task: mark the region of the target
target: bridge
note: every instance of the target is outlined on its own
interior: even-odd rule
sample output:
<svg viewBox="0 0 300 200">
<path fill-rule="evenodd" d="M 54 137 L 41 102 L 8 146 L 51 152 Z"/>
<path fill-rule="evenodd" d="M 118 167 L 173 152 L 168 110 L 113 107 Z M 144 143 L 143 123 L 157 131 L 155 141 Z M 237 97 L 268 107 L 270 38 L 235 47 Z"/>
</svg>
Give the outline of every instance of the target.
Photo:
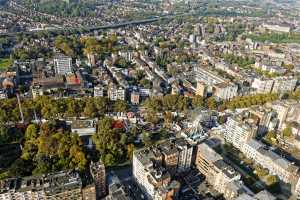
<svg viewBox="0 0 300 200">
<path fill-rule="evenodd" d="M 13 32 L 5 33 L 0 33 L 0 36 L 4 36 L 13 37 L 17 35 L 17 34 L 21 34 L 30 35 L 35 34 L 39 32 L 43 32 L 58 33 L 67 31 L 71 31 L 90 32 L 100 30 L 111 29 L 115 29 L 128 26 L 135 25 L 151 23 L 156 22 L 163 19 L 169 19 L 173 17 L 171 16 L 166 16 L 164 17 L 156 17 L 140 20 L 138 20 L 123 22 L 115 24 L 105 25 L 101 26 L 85 27 L 64 28 L 63 27 L 44 30 L 30 31 Z"/>
</svg>

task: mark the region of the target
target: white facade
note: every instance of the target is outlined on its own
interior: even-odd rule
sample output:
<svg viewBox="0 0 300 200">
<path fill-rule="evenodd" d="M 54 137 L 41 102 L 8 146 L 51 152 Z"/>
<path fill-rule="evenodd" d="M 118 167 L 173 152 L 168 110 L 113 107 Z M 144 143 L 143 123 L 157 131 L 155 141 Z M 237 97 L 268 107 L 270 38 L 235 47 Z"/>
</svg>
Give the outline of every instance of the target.
<svg viewBox="0 0 300 200">
<path fill-rule="evenodd" d="M 274 83 L 272 91 L 274 93 L 279 93 L 290 92 L 294 90 L 296 86 L 297 82 L 297 79 L 292 77 L 291 78 L 285 77 L 279 77 L 275 79 L 274 78 Z"/>
<path fill-rule="evenodd" d="M 72 58 L 65 56 L 59 56 L 54 59 L 54 63 L 55 69 L 56 74 L 61 75 L 65 75 L 69 73 L 72 73 Z"/>
<path fill-rule="evenodd" d="M 220 98 L 221 99 L 225 100 L 229 100 L 237 96 L 238 94 L 238 86 L 234 84 L 230 84 L 222 83 L 221 84 L 215 85 L 214 88 L 214 95 Z"/>
<path fill-rule="evenodd" d="M 96 86 L 95 88 L 94 86 L 94 97 L 103 97 L 104 95 L 104 88 L 100 86 Z"/>
<path fill-rule="evenodd" d="M 249 125 L 242 123 L 237 120 L 233 118 L 228 118 L 228 119 L 225 126 L 225 130 L 224 134 L 225 140 L 233 144 L 236 148 L 241 149 L 242 145 L 247 141 L 251 139 L 254 135 L 255 131 L 255 129 L 253 130 Z"/>
<path fill-rule="evenodd" d="M 275 80 L 269 79 L 263 79 L 255 78 L 253 82 L 252 83 L 251 87 L 255 89 L 256 89 L 257 93 L 263 94 L 266 93 L 270 93 L 272 90 L 273 85 L 274 81 Z"/>
<path fill-rule="evenodd" d="M 289 33 L 291 31 L 291 27 L 287 26 L 278 25 L 268 24 L 263 24 L 263 27 L 269 30 L 279 32 Z"/>
<path fill-rule="evenodd" d="M 179 173 L 182 172 L 189 170 L 191 168 L 192 160 L 193 147 L 186 143 L 184 145 L 180 145 L 176 146 L 178 147 L 179 154 L 178 159 L 178 163 L 177 170 Z"/>
<path fill-rule="evenodd" d="M 119 100 L 125 100 L 126 93 L 125 89 L 121 88 L 112 87 L 108 89 L 108 95 L 110 99 L 110 100 L 114 101 Z"/>
</svg>

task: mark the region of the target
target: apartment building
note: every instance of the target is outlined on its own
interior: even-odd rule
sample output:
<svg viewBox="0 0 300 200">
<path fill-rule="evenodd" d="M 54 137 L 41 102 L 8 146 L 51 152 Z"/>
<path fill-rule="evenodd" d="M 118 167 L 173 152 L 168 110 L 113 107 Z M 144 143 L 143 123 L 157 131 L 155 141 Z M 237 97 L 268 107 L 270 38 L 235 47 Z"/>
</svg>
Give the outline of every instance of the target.
<svg viewBox="0 0 300 200">
<path fill-rule="evenodd" d="M 262 27 L 268 30 L 279 32 L 289 33 L 291 31 L 291 27 L 287 25 L 271 24 L 263 24 Z"/>
<path fill-rule="evenodd" d="M 140 102 L 140 93 L 137 91 L 133 91 L 130 96 L 131 103 L 135 105 L 138 105 Z"/>
<path fill-rule="evenodd" d="M 278 127 L 279 130 L 281 130 L 284 128 L 284 124 L 287 122 L 294 122 L 299 123 L 300 121 L 300 104 L 298 101 L 294 100 L 288 100 L 284 101 L 276 101 L 269 105 L 277 114 L 277 118 L 279 122 Z"/>
<path fill-rule="evenodd" d="M 96 192 L 97 199 L 99 199 L 105 195 L 106 195 L 106 173 L 104 164 L 100 162 L 94 163 L 95 162 L 91 162 L 90 167 L 90 171 L 93 178 L 95 184 Z"/>
<path fill-rule="evenodd" d="M 245 193 L 241 195 L 237 198 L 234 200 L 276 200 L 276 197 L 274 196 L 269 192 L 265 190 L 263 190 L 258 193 L 254 195 L 253 196 Z"/>
<path fill-rule="evenodd" d="M 195 75 L 196 73 L 195 77 L 197 81 L 197 85 L 196 94 L 199 95 L 203 96 L 207 94 L 207 93 L 211 93 L 217 97 L 221 99 L 228 100 L 238 95 L 238 86 L 223 78 L 213 72 L 208 70 L 201 67 L 195 67 L 194 69 Z"/>
<path fill-rule="evenodd" d="M 200 96 L 205 97 L 207 96 L 207 85 L 204 83 L 200 81 L 197 81 L 196 91 L 195 94 Z"/>
<path fill-rule="evenodd" d="M 274 82 L 274 81 L 275 80 L 271 79 L 255 78 L 251 85 L 252 88 L 256 89 L 256 92 L 260 94 L 271 93 Z"/>
<path fill-rule="evenodd" d="M 39 176 L 20 178 L 13 178 L 0 181 L 0 200 L 8 200 L 6 199 L 15 200 L 24 199 L 33 200 L 37 199 L 44 200 L 53 200 L 62 199 L 75 200 L 82 199 L 82 182 L 80 178 L 78 173 L 74 172 L 61 171 L 61 172 L 52 173 Z"/>
<path fill-rule="evenodd" d="M 100 86 L 95 86 L 93 92 L 93 96 L 96 97 L 103 97 L 104 95 L 104 87 L 99 85 Z"/>
<path fill-rule="evenodd" d="M 175 146 L 176 146 L 179 153 L 178 154 L 177 172 L 179 173 L 187 171 L 191 168 L 193 152 L 193 147 L 187 142 L 188 141 L 182 138 L 180 138 L 175 141 Z"/>
<path fill-rule="evenodd" d="M 213 87 L 213 94 L 217 97 L 221 99 L 228 100 L 234 98 L 236 96 L 238 96 L 238 86 L 234 84 L 229 82 L 227 82 L 223 83 L 215 84 Z"/>
<path fill-rule="evenodd" d="M 207 182 L 213 186 L 219 193 L 223 194 L 226 199 L 234 199 L 243 193 L 243 184 L 240 180 L 241 176 L 231 166 L 224 162 L 222 156 L 213 150 L 210 146 L 205 143 L 198 144 L 196 159 L 196 165 L 199 171 L 206 176 Z"/>
<path fill-rule="evenodd" d="M 72 73 L 72 59 L 73 58 L 69 57 L 63 55 L 59 55 L 54 58 L 55 73 L 59 75 L 65 75 L 69 73 Z"/>
<path fill-rule="evenodd" d="M 297 79 L 294 77 L 276 77 L 271 79 L 259 78 L 255 78 L 252 83 L 251 86 L 252 88 L 256 89 L 257 93 L 262 93 L 260 94 L 269 93 L 280 93 L 291 92 L 295 90 L 297 82 Z"/>
<path fill-rule="evenodd" d="M 278 77 L 274 79 L 274 83 L 272 91 L 274 93 L 278 93 L 291 92 L 295 90 L 296 86 L 298 80 L 296 78 L 292 77 Z"/>
<path fill-rule="evenodd" d="M 108 95 L 109 99 L 113 101 L 120 100 L 125 100 L 126 96 L 126 90 L 121 87 L 118 87 L 114 85 L 113 85 L 109 87 L 108 90 Z"/>
<path fill-rule="evenodd" d="M 282 181 L 291 185 L 293 193 L 297 193 L 297 186 L 300 186 L 296 184 L 299 181 L 300 175 L 299 167 L 298 167 L 291 162 L 282 157 L 274 152 L 268 148 L 263 144 L 257 140 L 253 139 L 254 133 L 256 129 L 253 125 L 252 128 L 244 122 L 236 120 L 233 118 L 229 118 L 225 126 L 224 136 L 226 141 L 230 143 L 241 151 L 247 158 L 251 159 L 258 164 L 264 168 L 268 169 L 270 174 L 277 175 Z"/>
<path fill-rule="evenodd" d="M 242 145 L 247 141 L 255 137 L 257 131 L 257 127 L 254 125 L 249 123 L 245 123 L 240 119 L 237 117 L 229 117 L 225 125 L 224 137 L 226 141 L 227 141 L 233 144 L 236 148 L 241 149 Z"/>
<path fill-rule="evenodd" d="M 137 183 L 140 187 L 145 193 L 149 199 L 176 199 L 177 197 L 178 190 L 180 186 L 179 182 L 175 181 L 171 181 L 174 176 L 179 173 L 189 170 L 191 166 L 193 148 L 182 138 L 172 141 L 170 140 L 155 146 L 135 151 L 133 157 L 133 175 Z"/>
</svg>

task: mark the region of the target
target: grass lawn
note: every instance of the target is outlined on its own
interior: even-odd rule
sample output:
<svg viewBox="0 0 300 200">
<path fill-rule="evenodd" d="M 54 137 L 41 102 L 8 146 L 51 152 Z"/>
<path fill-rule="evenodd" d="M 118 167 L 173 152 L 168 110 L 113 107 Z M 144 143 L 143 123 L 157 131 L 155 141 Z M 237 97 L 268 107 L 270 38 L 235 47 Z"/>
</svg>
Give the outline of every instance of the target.
<svg viewBox="0 0 300 200">
<path fill-rule="evenodd" d="M 13 63 L 11 59 L 7 58 L 3 58 L 1 59 L 0 57 L 0 70 L 2 71 L 6 69 L 12 65 Z"/>
</svg>

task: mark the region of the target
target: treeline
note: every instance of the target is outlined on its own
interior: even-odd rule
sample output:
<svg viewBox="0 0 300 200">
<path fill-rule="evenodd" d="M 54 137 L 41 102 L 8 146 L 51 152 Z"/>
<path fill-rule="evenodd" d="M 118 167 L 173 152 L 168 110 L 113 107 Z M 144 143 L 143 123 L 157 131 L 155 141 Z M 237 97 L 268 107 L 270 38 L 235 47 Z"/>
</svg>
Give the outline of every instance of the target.
<svg viewBox="0 0 300 200">
<path fill-rule="evenodd" d="M 251 35 L 247 35 L 247 37 L 252 39 L 252 40 L 260 42 L 264 42 L 268 41 L 274 43 L 300 43 L 300 34 L 296 33 L 276 33 L 272 32 L 270 33 L 266 33 L 258 35 L 252 34 Z"/>
<path fill-rule="evenodd" d="M 227 62 L 231 64 L 236 64 L 240 66 L 242 68 L 248 67 L 250 65 L 255 63 L 255 60 L 252 58 L 245 56 L 247 57 L 232 55 L 234 54 L 225 54 L 221 56 L 223 57 L 222 58 Z"/>
<path fill-rule="evenodd" d="M 221 111 L 227 109 L 232 109 L 249 107 L 253 105 L 262 105 L 268 102 L 273 101 L 279 99 L 278 94 L 258 94 L 254 95 L 244 96 L 239 97 L 239 96 L 227 101 L 218 100 L 213 97 L 204 98 L 200 96 L 195 96 L 192 98 L 188 98 L 183 96 L 177 95 L 167 95 L 163 97 L 156 97 L 147 99 L 144 103 L 144 105 L 147 109 L 147 113 L 156 112 L 163 112 L 178 111 L 183 112 L 189 109 L 203 108 L 213 110 L 217 110 Z M 300 92 L 294 92 L 296 93 L 287 94 L 287 98 L 291 98 L 300 99 Z"/>
<path fill-rule="evenodd" d="M 101 58 L 103 59 L 106 55 L 114 51 L 116 51 L 117 46 L 117 37 L 114 33 L 100 40 L 95 39 L 97 38 L 91 37 L 86 38 L 75 36 L 58 36 L 54 41 L 54 46 L 65 54 L 72 57 L 76 57 L 89 54 L 93 54 L 97 55 Z M 124 47 L 119 47 L 122 48 Z"/>
<path fill-rule="evenodd" d="M 268 102 L 274 101 L 278 99 L 279 98 L 278 94 L 258 94 L 256 95 L 244 96 L 240 97 L 236 97 L 230 100 L 231 101 L 226 101 L 221 104 L 220 103 L 219 110 L 243 108 L 249 107 L 255 105 L 262 105 Z"/>
<path fill-rule="evenodd" d="M 87 16 L 95 17 L 96 15 L 95 8 L 95 2 L 91 3 L 83 1 L 84 2 L 73 1 L 75 0 L 70 0 L 69 2 L 60 0 L 51 0 L 35 1 L 34 3 L 30 0 L 24 0 L 23 3 L 26 7 L 32 8 L 34 7 L 37 11 L 54 15 L 58 16 L 69 17 L 89 17 Z"/>
<path fill-rule="evenodd" d="M 117 101 L 111 101 L 105 97 L 88 97 L 80 99 L 71 98 L 67 98 L 55 99 L 51 97 L 47 96 L 42 96 L 33 100 L 29 99 L 22 100 L 21 104 L 25 120 L 28 122 L 35 119 L 36 115 L 38 118 L 49 119 L 47 120 L 68 117 L 80 117 L 82 116 L 90 118 L 93 117 L 99 117 L 104 116 L 105 113 L 110 112 L 124 112 L 128 110 L 128 104 L 124 101 L 119 100 Z M 0 102 L 0 124 L 4 125 L 19 122 L 20 120 L 20 113 L 18 105 L 16 98 L 6 99 Z"/>
<path fill-rule="evenodd" d="M 190 108 L 192 102 L 191 102 L 189 98 L 183 96 L 177 95 L 173 95 L 169 94 L 162 97 L 157 97 L 149 98 L 144 102 L 144 106 L 150 111 L 158 112 L 167 111 L 185 111 L 189 108 Z M 200 98 L 203 100 L 201 97 L 197 97 Z"/>
</svg>

